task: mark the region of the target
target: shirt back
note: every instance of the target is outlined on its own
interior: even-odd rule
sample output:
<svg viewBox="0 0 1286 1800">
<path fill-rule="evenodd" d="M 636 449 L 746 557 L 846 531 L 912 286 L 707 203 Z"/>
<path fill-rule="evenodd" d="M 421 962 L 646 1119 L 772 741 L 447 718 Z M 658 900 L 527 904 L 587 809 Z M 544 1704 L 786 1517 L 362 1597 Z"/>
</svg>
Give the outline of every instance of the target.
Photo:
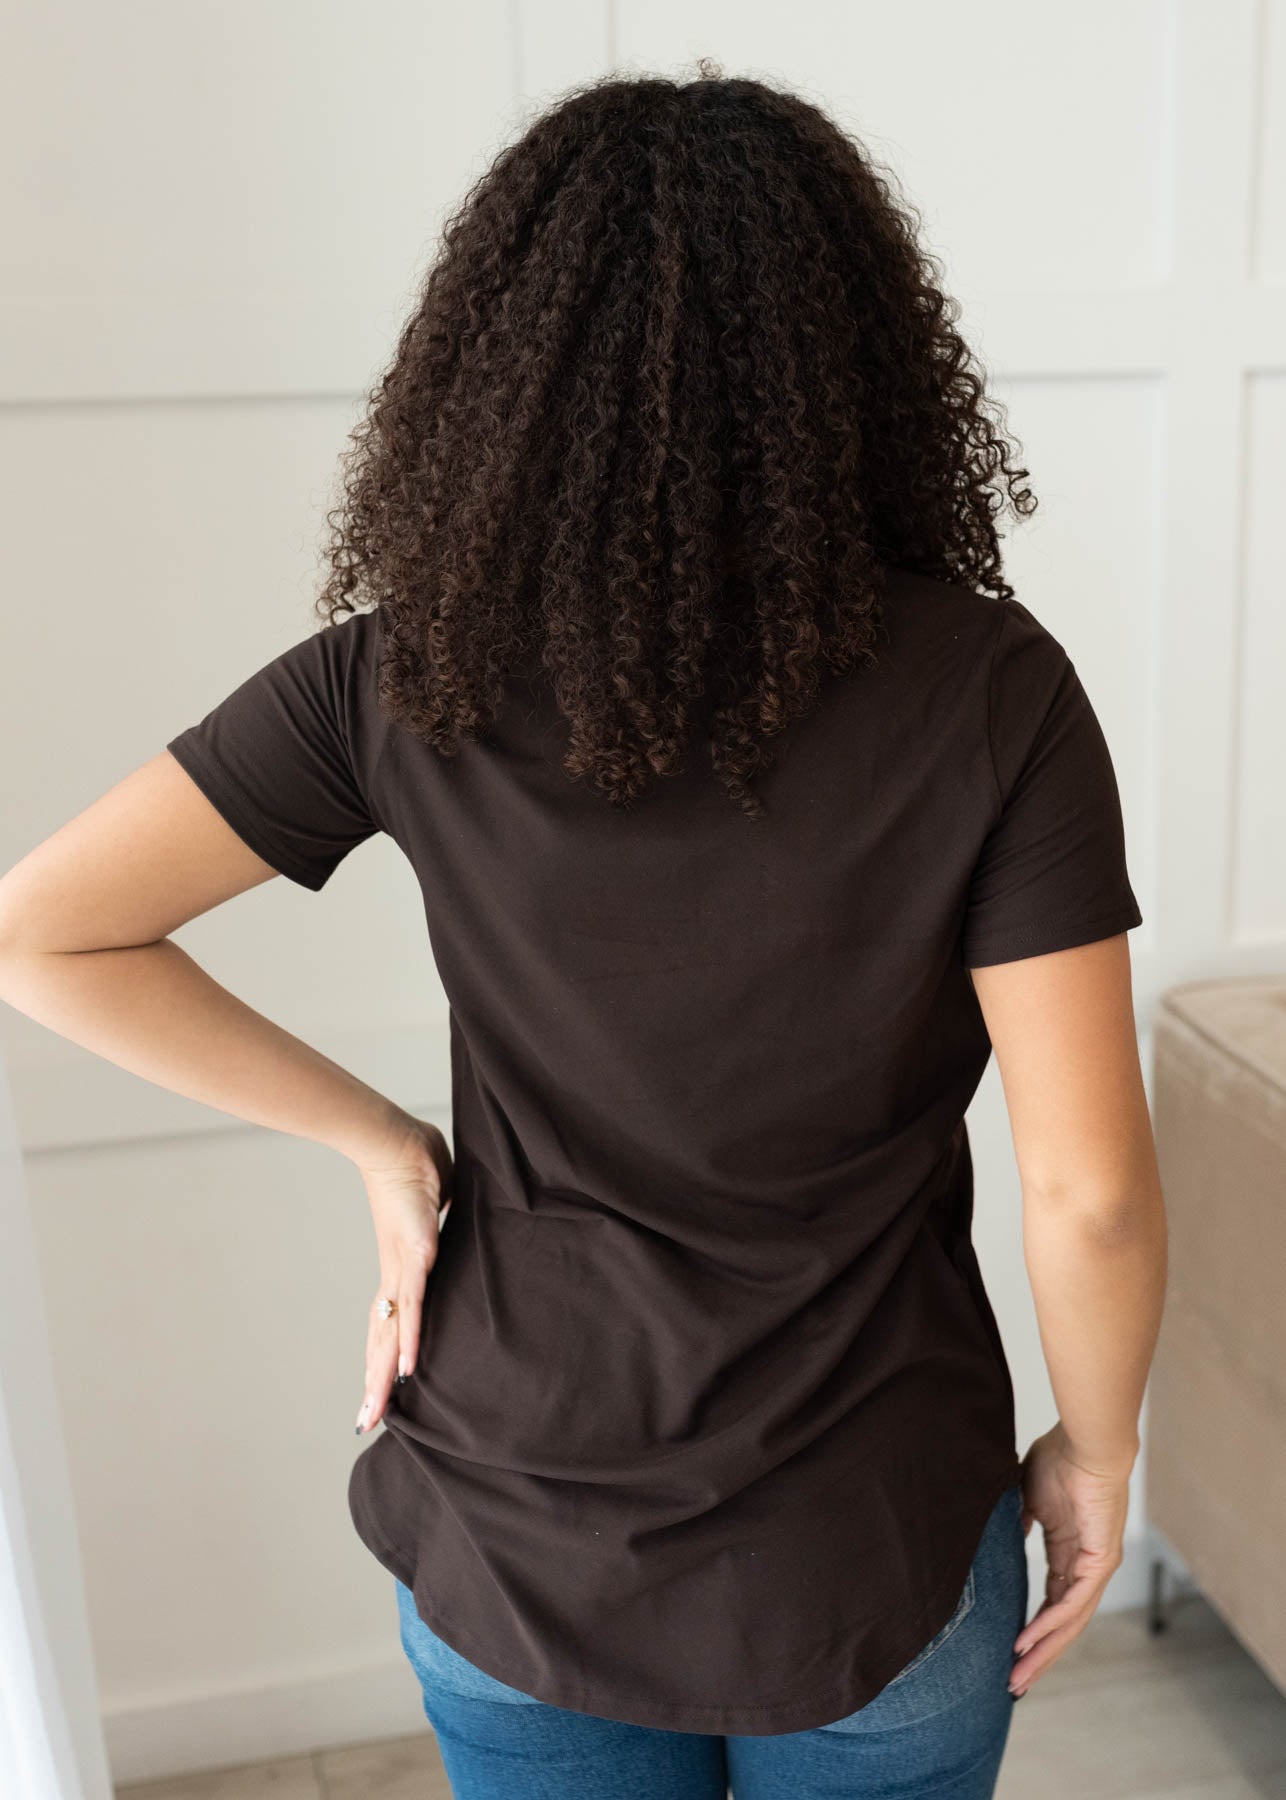
<svg viewBox="0 0 1286 1800">
<path fill-rule="evenodd" d="M 731 803 L 696 745 L 685 768 L 622 811 L 560 768 L 565 728 L 541 682 L 514 679 L 489 738 L 445 759 L 379 711 L 379 614 L 349 616 L 278 656 L 167 746 L 236 831 L 277 870 L 316 890 L 355 845 L 381 830 L 400 844 L 421 885 L 432 952 L 450 1004 L 456 1190 L 428 1287 L 418 1368 L 390 1400 L 384 1432 L 357 1457 L 348 1493 L 355 1529 L 446 1643 L 501 1680 L 551 1704 L 651 1727 L 731 1733 L 809 1730 L 863 1706 L 951 1616 L 994 1501 L 1019 1475 L 1010 1373 L 970 1240 L 974 1182 L 964 1116 L 991 1051 L 968 969 L 1111 937 L 1142 922 L 1127 873 L 1117 784 L 1102 731 L 1066 650 L 1025 606 L 892 568 L 883 582 L 878 666 L 826 679 L 818 705 L 779 736 L 756 820 Z"/>
</svg>

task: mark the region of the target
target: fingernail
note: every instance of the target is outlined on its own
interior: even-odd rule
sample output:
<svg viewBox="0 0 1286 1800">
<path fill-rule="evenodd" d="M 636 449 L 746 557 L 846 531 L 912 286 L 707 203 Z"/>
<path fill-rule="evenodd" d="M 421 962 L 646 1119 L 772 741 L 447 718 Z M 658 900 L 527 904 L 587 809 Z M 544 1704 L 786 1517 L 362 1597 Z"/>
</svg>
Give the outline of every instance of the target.
<svg viewBox="0 0 1286 1800">
<path fill-rule="evenodd" d="M 399 1357 L 398 1368 L 399 1380 L 405 1380 L 408 1373 L 408 1366 L 406 1357 L 403 1355 Z"/>
<path fill-rule="evenodd" d="M 371 1407 L 371 1400 L 367 1395 L 357 1416 L 357 1421 L 355 1429 L 356 1434 L 361 1434 L 365 1426 L 366 1420 Z"/>
<path fill-rule="evenodd" d="M 1027 1688 L 1015 1688 L 1011 1687 L 1009 1690 L 1013 1699 L 1018 1700 L 1025 1696 Z"/>
</svg>

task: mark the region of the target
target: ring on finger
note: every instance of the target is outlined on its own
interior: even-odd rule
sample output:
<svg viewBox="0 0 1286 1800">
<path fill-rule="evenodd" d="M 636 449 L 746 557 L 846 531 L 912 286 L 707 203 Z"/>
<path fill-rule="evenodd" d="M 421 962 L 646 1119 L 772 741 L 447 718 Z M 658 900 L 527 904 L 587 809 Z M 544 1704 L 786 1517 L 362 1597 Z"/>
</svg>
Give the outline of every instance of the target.
<svg viewBox="0 0 1286 1800">
<path fill-rule="evenodd" d="M 386 1320 L 395 1314 L 397 1310 L 397 1302 L 382 1296 L 378 1301 L 375 1309 L 380 1318 Z"/>
</svg>

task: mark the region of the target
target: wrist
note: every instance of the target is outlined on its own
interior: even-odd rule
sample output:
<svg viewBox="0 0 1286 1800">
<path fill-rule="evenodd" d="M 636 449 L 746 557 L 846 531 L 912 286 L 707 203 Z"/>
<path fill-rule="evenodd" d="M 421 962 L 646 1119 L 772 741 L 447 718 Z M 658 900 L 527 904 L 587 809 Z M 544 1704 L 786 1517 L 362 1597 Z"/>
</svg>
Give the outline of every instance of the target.
<svg viewBox="0 0 1286 1800">
<path fill-rule="evenodd" d="M 1061 1420 L 1054 1426 L 1054 1433 L 1060 1453 L 1065 1460 L 1086 1473 L 1106 1479 L 1123 1481 L 1129 1479 L 1140 1450 L 1140 1442 L 1137 1434 L 1123 1442 L 1107 1444 L 1096 1444 L 1074 1440 Z"/>
<path fill-rule="evenodd" d="M 364 1093 L 365 1104 L 360 1108 L 357 1117 L 348 1123 L 343 1134 L 331 1139 L 331 1145 L 360 1171 L 387 1167 L 402 1159 L 421 1127 L 417 1121 L 399 1105 L 373 1090 L 366 1089 Z"/>
</svg>

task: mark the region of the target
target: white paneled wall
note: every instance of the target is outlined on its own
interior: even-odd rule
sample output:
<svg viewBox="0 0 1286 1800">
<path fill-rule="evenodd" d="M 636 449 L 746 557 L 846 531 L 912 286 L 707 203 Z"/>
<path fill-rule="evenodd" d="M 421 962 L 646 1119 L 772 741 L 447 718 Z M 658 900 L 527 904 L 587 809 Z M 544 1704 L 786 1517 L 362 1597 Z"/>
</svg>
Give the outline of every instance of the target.
<svg viewBox="0 0 1286 1800">
<path fill-rule="evenodd" d="M 1237 683 L 1238 707 L 1234 759 L 1234 821 L 1228 875 L 1229 929 L 1234 942 L 1258 956 L 1278 954 L 1286 933 L 1286 747 L 1283 743 L 1283 700 L 1286 695 L 1286 568 L 1277 531 L 1282 521 L 1284 472 L 1286 468 L 1286 370 L 1251 370 L 1246 386 L 1246 490 L 1244 498 L 1244 602 Z M 1286 67 L 1283 63 L 1283 111 L 1286 107 Z"/>
<path fill-rule="evenodd" d="M 1021 596 L 1070 648 L 1113 745 L 1144 926 L 1132 935 L 1141 1030 L 1171 980 L 1286 965 L 1283 564 L 1275 539 L 1286 460 L 1286 0 L 1086 0 L 1076 9 L 981 1 L 802 0 L 787 10 L 754 0 L 385 0 L 370 8 L 329 0 L 76 0 L 10 14 L 0 124 L 12 185 L 0 254 L 0 471 L 8 518 L 0 747 L 12 777 L 0 840 L 5 865 L 173 736 L 253 668 L 308 630 L 323 512 L 361 396 L 387 356 L 446 213 L 530 109 L 603 69 L 689 71 L 696 56 L 792 85 L 836 113 L 903 181 L 1021 443 L 1042 510 L 1010 540 L 1009 571 Z M 108 1734 L 119 1779 L 416 1726 L 419 1702 L 396 1641 L 391 1581 L 351 1532 L 344 1493 L 375 1260 L 360 1185 L 338 1158 L 253 1130 L 121 1074 L 11 1013 L 0 1020 L 27 1157 L 78 1506 Z M 184 930 L 183 940 L 228 986 L 410 1105 L 446 1117 L 445 1009 L 429 961 L 417 888 L 396 848 L 379 839 L 352 856 L 320 896 L 277 881 Z M 1017 1182 L 994 1068 L 972 1108 L 981 1255 L 1016 1377 L 1024 1437 L 1052 1416 L 1019 1246 Z M 1139 1598 L 1142 1509 L 1112 1600 Z"/>
</svg>

